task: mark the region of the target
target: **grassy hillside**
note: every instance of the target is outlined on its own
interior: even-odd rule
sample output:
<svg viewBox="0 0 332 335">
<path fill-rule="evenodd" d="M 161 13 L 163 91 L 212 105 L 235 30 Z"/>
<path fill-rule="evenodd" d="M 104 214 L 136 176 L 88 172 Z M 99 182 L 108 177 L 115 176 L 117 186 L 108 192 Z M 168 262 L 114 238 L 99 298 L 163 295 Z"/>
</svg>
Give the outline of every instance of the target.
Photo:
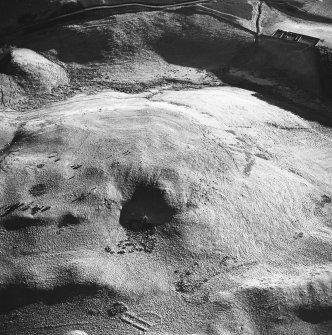
<svg viewBox="0 0 332 335">
<path fill-rule="evenodd" d="M 331 143 L 325 134 L 315 125 L 286 110 L 264 101 L 253 92 L 229 87 L 124 94 L 111 91 L 79 96 L 36 110 L 4 114 L 1 130 L 1 178 L 0 247 L 1 261 L 0 284 L 0 334 L 12 335 L 63 334 L 68 330 L 81 329 L 90 334 L 131 334 L 139 330 L 121 319 L 122 312 L 115 307 L 121 302 L 131 314 L 149 321 L 148 332 L 152 334 L 238 334 L 238 328 L 249 334 L 281 334 L 301 332 L 306 335 L 327 335 L 331 329 L 330 310 L 331 216 Z"/>
</svg>

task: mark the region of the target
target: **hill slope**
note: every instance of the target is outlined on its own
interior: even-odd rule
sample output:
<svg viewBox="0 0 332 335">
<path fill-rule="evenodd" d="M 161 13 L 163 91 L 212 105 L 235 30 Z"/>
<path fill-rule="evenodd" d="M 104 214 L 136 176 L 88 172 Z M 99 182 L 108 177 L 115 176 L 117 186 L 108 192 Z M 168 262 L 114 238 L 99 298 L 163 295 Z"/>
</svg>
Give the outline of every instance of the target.
<svg viewBox="0 0 332 335">
<path fill-rule="evenodd" d="M 231 88 L 157 92 L 132 95 L 108 92 L 87 96 L 82 95 L 44 109 L 28 112 L 23 116 L 6 116 L 2 128 L 11 144 L 3 150 L 1 161 L 2 192 L 1 245 L 2 262 L 1 285 L 2 334 L 60 334 L 74 326 L 94 334 L 121 334 L 130 333 L 135 329 L 107 312 L 116 301 L 126 304 L 131 312 L 142 316 L 147 311 L 159 314 L 163 320 L 162 325 L 151 327 L 149 331 L 210 334 L 209 328 L 216 334 L 233 333 L 240 326 L 246 334 L 282 333 L 301 330 L 305 334 L 328 334 L 331 324 L 328 316 L 310 326 L 302 310 L 317 308 L 317 313 L 323 313 L 329 306 L 331 274 L 328 270 L 331 260 L 331 179 L 328 172 L 331 166 L 331 141 L 309 123 L 287 111 L 262 101 L 249 91 Z M 269 287 L 274 287 L 267 300 L 255 302 Z M 23 125 L 17 129 L 7 127 L 15 122 Z M 280 305 L 278 311 L 272 306 L 276 299 Z M 12 325 L 14 314 L 18 320 Z"/>
</svg>

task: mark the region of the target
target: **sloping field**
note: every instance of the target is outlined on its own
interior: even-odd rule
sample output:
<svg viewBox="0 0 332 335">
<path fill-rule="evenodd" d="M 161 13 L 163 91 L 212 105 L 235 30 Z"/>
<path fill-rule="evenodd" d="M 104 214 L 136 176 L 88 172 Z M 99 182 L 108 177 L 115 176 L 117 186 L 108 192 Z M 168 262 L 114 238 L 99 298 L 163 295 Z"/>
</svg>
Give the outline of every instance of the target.
<svg viewBox="0 0 332 335">
<path fill-rule="evenodd" d="M 332 5 L 331 1 L 327 0 L 269 0 L 265 2 L 267 3 L 275 8 L 288 14 L 296 17 L 300 17 L 304 19 L 315 21 L 321 21 L 332 22 Z"/>
<path fill-rule="evenodd" d="M 1 193 L 0 245 L 1 263 L 0 334 L 62 334 L 69 329 L 81 329 L 91 334 L 131 334 L 137 330 L 134 322 L 124 322 L 121 311 L 112 310 L 117 302 L 125 304 L 127 312 L 148 321 L 147 331 L 152 334 L 235 334 L 239 326 L 247 334 L 283 334 L 300 331 L 304 334 L 328 334 L 332 327 L 329 314 L 331 274 L 328 269 L 331 259 L 331 186 L 332 148 L 330 139 L 318 131 L 309 123 L 287 111 L 264 102 L 249 91 L 232 88 L 152 92 L 137 94 L 108 92 L 74 97 L 65 102 L 22 114 L 2 114 Z M 310 322 L 305 311 L 309 308 L 324 316 Z"/>
</svg>

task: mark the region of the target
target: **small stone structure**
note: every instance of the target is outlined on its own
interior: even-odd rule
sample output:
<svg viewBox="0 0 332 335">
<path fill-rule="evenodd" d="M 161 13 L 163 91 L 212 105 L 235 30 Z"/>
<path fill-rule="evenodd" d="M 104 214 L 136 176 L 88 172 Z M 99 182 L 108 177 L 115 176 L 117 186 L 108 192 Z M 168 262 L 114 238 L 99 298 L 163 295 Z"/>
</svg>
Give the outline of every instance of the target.
<svg viewBox="0 0 332 335">
<path fill-rule="evenodd" d="M 274 37 L 286 40 L 291 41 L 297 42 L 309 45 L 314 46 L 318 43 L 320 39 L 310 36 L 296 33 L 292 32 L 289 32 L 278 29 L 273 35 L 273 37 Z"/>
</svg>

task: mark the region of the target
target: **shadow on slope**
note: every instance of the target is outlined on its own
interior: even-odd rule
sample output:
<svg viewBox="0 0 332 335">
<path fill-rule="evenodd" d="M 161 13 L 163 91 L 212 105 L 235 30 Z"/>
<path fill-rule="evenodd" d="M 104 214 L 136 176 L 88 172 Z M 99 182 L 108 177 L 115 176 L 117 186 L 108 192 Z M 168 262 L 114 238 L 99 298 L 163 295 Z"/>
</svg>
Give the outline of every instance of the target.
<svg viewBox="0 0 332 335">
<path fill-rule="evenodd" d="M 332 127 L 332 117 L 328 107 L 331 102 L 332 78 L 332 63 L 331 52 L 326 48 L 309 47 L 300 43 L 294 43 L 273 38 L 266 36 L 260 36 L 258 43 L 253 45 L 239 53 L 232 59 L 229 66 L 213 72 L 223 81 L 235 86 L 257 91 L 256 96 L 267 102 L 293 112 L 303 118 L 310 121 L 315 121 L 325 126 Z"/>
<path fill-rule="evenodd" d="M 71 283 L 57 286 L 52 289 L 44 289 L 32 287 L 25 284 L 12 284 L 0 289 L 0 313 L 2 314 L 14 309 L 32 304 L 41 302 L 48 305 L 56 304 L 60 302 L 67 301 L 76 297 L 84 297 L 97 294 L 102 288 L 97 286 L 96 284 Z"/>
<path fill-rule="evenodd" d="M 151 41 L 150 45 L 163 59 L 170 63 L 183 66 L 202 68 L 208 70 L 214 69 L 229 63 L 236 54 L 241 50 L 254 42 L 254 33 L 231 22 L 225 22 L 219 18 L 208 14 L 203 14 L 198 11 L 190 9 L 183 9 L 176 12 L 183 15 L 186 20 L 182 20 L 182 30 L 175 30 L 170 26 L 165 26 L 162 35 L 158 38 Z"/>
<path fill-rule="evenodd" d="M 325 110 L 318 112 L 317 109 L 310 108 L 309 106 L 305 106 L 302 104 L 296 104 L 293 100 L 284 98 L 277 98 L 275 94 L 271 94 L 268 90 L 262 91 L 258 88 L 261 93 L 257 93 L 253 94 L 260 99 L 272 105 L 274 105 L 286 110 L 288 110 L 306 120 L 319 123 L 321 125 L 327 127 L 332 127 L 332 114 Z"/>
<path fill-rule="evenodd" d="M 308 323 L 315 324 L 323 323 L 325 322 L 332 321 L 332 306 L 323 307 L 315 306 L 301 306 L 298 310 L 298 317 L 302 320 Z"/>
</svg>

